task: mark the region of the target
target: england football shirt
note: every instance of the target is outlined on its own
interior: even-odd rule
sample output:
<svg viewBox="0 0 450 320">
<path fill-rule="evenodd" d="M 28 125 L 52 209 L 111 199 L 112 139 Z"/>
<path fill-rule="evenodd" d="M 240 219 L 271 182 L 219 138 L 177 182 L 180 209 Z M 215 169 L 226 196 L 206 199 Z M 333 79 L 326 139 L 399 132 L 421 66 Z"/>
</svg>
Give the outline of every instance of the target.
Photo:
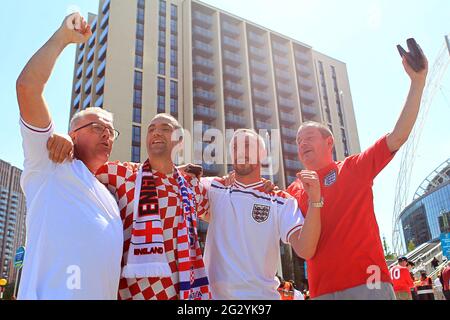
<svg viewBox="0 0 450 320">
<path fill-rule="evenodd" d="M 304 221 L 303 216 L 298 208 L 297 201 L 286 193 L 281 191 L 268 193 L 264 191 L 263 181 L 250 185 L 244 185 L 238 182 L 229 187 L 225 187 L 223 179 L 215 178 L 204 178 L 200 180 L 207 190 L 210 203 L 210 210 L 208 216 L 204 217 L 209 222 L 205 250 L 205 262 L 212 292 L 213 299 L 224 300 L 279 300 L 280 296 L 277 290 L 279 282 L 275 277 L 280 256 L 280 240 L 287 244 L 291 235 L 302 228 Z"/>
</svg>

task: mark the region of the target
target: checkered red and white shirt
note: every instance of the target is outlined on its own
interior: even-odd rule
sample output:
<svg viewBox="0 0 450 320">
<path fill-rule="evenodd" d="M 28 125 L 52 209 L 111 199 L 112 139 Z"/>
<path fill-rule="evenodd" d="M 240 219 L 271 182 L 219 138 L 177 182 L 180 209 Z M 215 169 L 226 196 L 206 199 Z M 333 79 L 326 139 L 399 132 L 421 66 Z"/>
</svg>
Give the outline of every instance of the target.
<svg viewBox="0 0 450 320">
<path fill-rule="evenodd" d="M 179 275 L 177 263 L 178 259 L 177 244 L 177 228 L 182 212 L 179 188 L 178 184 L 173 175 L 165 175 L 153 170 L 157 192 L 159 208 L 163 229 L 164 247 L 168 262 L 173 276 L 165 278 L 143 278 L 133 279 L 121 278 L 118 296 L 119 300 L 179 300 Z M 97 173 L 98 180 L 106 185 L 112 194 L 116 197 L 119 207 L 124 227 L 124 242 L 122 262 L 122 268 L 126 263 L 131 238 L 133 215 L 133 206 L 137 171 L 133 171 L 122 164 L 117 162 L 107 164 L 101 167 Z M 196 212 L 199 217 L 207 213 L 209 209 L 209 204 L 206 191 L 197 179 L 189 176 L 184 176 L 188 185 L 196 195 Z"/>
</svg>

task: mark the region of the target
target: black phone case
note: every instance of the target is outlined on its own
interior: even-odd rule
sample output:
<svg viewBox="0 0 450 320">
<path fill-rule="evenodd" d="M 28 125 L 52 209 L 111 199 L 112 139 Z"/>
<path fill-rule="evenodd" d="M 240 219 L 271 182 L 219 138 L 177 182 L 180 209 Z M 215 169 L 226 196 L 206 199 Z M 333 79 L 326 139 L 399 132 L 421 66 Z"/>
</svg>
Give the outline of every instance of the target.
<svg viewBox="0 0 450 320">
<path fill-rule="evenodd" d="M 422 50 L 415 40 L 415 39 L 411 38 L 407 40 L 407 44 L 409 51 L 408 53 L 401 45 L 396 46 L 398 50 L 400 54 L 400 55 L 405 57 L 409 65 L 417 72 L 418 72 L 424 69 L 425 67 L 424 59 L 424 55 Z"/>
</svg>

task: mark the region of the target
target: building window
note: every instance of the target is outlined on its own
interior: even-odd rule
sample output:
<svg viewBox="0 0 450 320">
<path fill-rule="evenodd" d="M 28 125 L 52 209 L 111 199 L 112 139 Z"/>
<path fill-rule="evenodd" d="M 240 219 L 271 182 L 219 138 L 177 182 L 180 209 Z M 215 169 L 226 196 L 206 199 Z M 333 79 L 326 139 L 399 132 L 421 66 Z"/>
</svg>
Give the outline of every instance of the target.
<svg viewBox="0 0 450 320">
<path fill-rule="evenodd" d="M 171 81 L 170 83 L 170 87 L 171 93 L 170 91 L 171 97 L 177 98 L 178 96 L 178 83 L 175 81 Z"/>
<path fill-rule="evenodd" d="M 165 79 L 163 78 L 159 78 L 158 76 L 158 94 L 166 95 L 165 94 Z"/>
<path fill-rule="evenodd" d="M 137 123 L 141 123 L 142 122 L 142 118 L 140 117 L 142 117 L 141 112 L 142 114 L 142 109 L 137 107 L 138 106 L 134 106 L 133 109 L 133 122 Z"/>
<path fill-rule="evenodd" d="M 170 101 L 170 109 L 171 115 L 175 117 L 176 118 L 178 118 L 178 98 L 171 98 Z"/>
<path fill-rule="evenodd" d="M 136 54 L 142 56 L 143 56 L 143 50 L 144 44 L 142 39 L 136 39 Z"/>
<path fill-rule="evenodd" d="M 158 60 L 161 62 L 165 62 L 166 58 L 165 56 L 166 54 L 165 47 L 161 46 L 159 46 L 158 49 Z"/>
<path fill-rule="evenodd" d="M 171 77 L 174 78 L 178 78 L 178 67 L 175 65 L 171 65 L 170 69 Z"/>
<path fill-rule="evenodd" d="M 163 62 L 158 62 L 158 74 L 163 75 L 165 75 L 165 63 Z"/>
<path fill-rule="evenodd" d="M 171 17 L 173 20 L 177 20 L 178 18 L 178 10 L 177 6 L 172 4 L 171 7 Z"/>
<path fill-rule="evenodd" d="M 131 161 L 135 163 L 140 163 L 140 147 L 138 146 L 132 146 L 132 154 Z"/>
<path fill-rule="evenodd" d="M 165 16 L 166 14 L 166 10 L 167 4 L 166 6 L 166 1 L 162 0 L 160 0 L 159 5 L 159 11 L 160 15 L 161 15 Z"/>
<path fill-rule="evenodd" d="M 132 129 L 132 144 L 136 146 L 140 146 L 141 142 L 141 127 L 137 126 L 133 126 Z"/>
<path fill-rule="evenodd" d="M 135 60 L 135 67 L 139 69 L 143 69 L 143 58 L 142 56 L 136 55 Z"/>
<path fill-rule="evenodd" d="M 171 49 L 170 53 L 171 63 L 172 65 L 176 65 L 178 64 L 177 57 L 177 50 Z"/>
<path fill-rule="evenodd" d="M 142 72 L 138 71 L 135 71 L 134 76 L 134 88 L 137 89 L 142 89 L 143 77 L 143 76 Z"/>
<path fill-rule="evenodd" d="M 163 95 L 158 95 L 157 102 L 157 113 L 165 113 L 165 96 Z"/>
</svg>

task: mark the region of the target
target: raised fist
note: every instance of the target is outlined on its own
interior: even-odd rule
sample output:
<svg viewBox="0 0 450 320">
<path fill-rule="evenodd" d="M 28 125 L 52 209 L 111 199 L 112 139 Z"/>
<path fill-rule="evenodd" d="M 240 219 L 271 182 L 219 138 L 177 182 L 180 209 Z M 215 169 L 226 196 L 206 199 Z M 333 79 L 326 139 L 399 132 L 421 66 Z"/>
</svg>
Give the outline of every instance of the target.
<svg viewBox="0 0 450 320">
<path fill-rule="evenodd" d="M 67 44 L 73 43 L 77 44 L 86 42 L 92 35 L 92 32 L 90 26 L 80 14 L 80 13 L 76 12 L 66 17 L 58 31 L 63 40 Z"/>
</svg>

